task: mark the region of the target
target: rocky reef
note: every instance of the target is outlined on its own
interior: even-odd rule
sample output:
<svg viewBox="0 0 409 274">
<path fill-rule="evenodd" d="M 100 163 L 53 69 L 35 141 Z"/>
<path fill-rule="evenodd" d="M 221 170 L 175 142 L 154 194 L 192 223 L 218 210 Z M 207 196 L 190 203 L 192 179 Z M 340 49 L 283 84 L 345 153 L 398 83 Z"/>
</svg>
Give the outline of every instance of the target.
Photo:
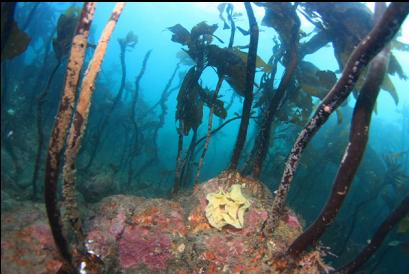
<svg viewBox="0 0 409 274">
<path fill-rule="evenodd" d="M 172 200 L 160 199 L 149 199 L 127 195 L 116 195 L 107 197 L 97 203 L 88 204 L 84 225 L 86 233 L 86 248 L 88 253 L 98 256 L 104 264 L 104 271 L 108 273 L 272 273 L 280 270 L 280 257 L 286 250 L 291 242 L 302 233 L 302 226 L 298 216 L 288 208 L 272 238 L 266 238 L 263 230 L 269 215 L 266 202 L 271 195 L 259 181 L 241 176 L 237 173 L 227 172 L 195 187 L 192 193 L 184 193 Z M 2 273 L 55 273 L 62 264 L 53 241 L 47 221 L 44 205 L 40 203 L 23 202 L 14 208 L 3 213 L 1 217 L 2 225 L 1 240 L 2 252 L 1 263 L 8 266 Z M 226 193 L 240 185 L 241 195 L 250 206 L 244 211 L 243 228 L 237 228 L 228 223 L 219 229 L 212 226 L 206 216 L 206 208 L 209 202 L 206 196 L 221 190 Z M 321 256 L 317 253 L 310 253 L 308 258 L 314 258 L 313 262 L 305 263 L 306 271 L 300 273 L 308 273 L 313 267 L 317 273 Z"/>
</svg>

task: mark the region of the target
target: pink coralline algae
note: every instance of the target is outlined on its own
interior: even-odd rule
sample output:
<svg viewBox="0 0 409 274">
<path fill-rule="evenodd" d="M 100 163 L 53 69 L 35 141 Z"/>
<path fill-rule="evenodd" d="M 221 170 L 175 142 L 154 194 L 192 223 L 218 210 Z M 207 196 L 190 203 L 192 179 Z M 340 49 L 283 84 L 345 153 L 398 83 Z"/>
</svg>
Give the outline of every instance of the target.
<svg viewBox="0 0 409 274">
<path fill-rule="evenodd" d="M 298 219 L 295 215 L 289 214 L 288 215 L 286 223 L 288 224 L 288 226 L 295 228 L 300 228 L 301 226 L 301 225 Z"/>
<path fill-rule="evenodd" d="M 1 217 L 2 228 L 1 231 L 1 254 L 2 274 L 15 273 L 56 273 L 62 264 L 62 260 L 59 257 L 57 249 L 55 247 L 51 232 L 45 214 L 45 210 L 37 204 L 21 203 L 19 209 L 8 212 L 2 212 Z"/>
<path fill-rule="evenodd" d="M 226 236 L 216 234 L 205 239 L 206 251 L 214 254 L 214 258 L 215 259 L 211 260 L 217 264 L 225 264 L 228 260 L 233 261 L 239 261 L 240 257 L 244 255 L 246 250 L 246 246 L 241 238 L 232 238 L 228 240 Z M 225 243 L 222 246 L 221 243 Z"/>
<path fill-rule="evenodd" d="M 126 227 L 119 242 L 119 247 L 120 263 L 122 268 L 126 269 L 140 266 L 142 263 L 151 270 L 162 270 L 166 269 L 168 260 L 172 257 L 170 253 L 171 247 L 171 240 L 165 235 L 152 232 L 146 229 L 137 226 Z"/>
</svg>

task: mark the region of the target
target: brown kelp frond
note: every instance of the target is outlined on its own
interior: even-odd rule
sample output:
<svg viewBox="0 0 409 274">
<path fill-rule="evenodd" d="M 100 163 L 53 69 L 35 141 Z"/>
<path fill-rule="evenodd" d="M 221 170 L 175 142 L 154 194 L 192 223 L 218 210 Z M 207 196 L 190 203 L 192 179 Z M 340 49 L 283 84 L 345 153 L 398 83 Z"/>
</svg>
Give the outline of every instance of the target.
<svg viewBox="0 0 409 274">
<path fill-rule="evenodd" d="M 57 183 L 60 166 L 60 160 L 65 141 L 66 135 L 72 115 L 76 91 L 79 80 L 80 72 L 84 62 L 85 52 L 88 41 L 88 37 L 96 6 L 95 2 L 84 3 L 79 23 L 73 37 L 70 55 L 67 66 L 67 72 L 65 78 L 64 93 L 61 99 L 55 122 L 51 135 L 46 163 L 45 178 L 45 199 L 47 214 L 54 240 L 59 251 L 66 262 L 70 264 L 72 260 L 72 256 L 68 245 L 67 240 L 63 234 L 60 216 L 60 212 L 57 201 Z"/>
<path fill-rule="evenodd" d="M 391 153 L 384 155 L 383 159 L 386 166 L 386 171 L 384 181 L 386 183 L 392 185 L 397 188 L 400 188 L 405 186 L 409 180 L 409 175 L 404 168 L 403 164 L 401 161 L 401 157 L 408 153 L 409 153 L 407 150 L 403 152 Z"/>
<path fill-rule="evenodd" d="M 291 182 L 293 178 L 301 156 L 304 149 L 318 130 L 328 119 L 331 113 L 348 97 L 364 67 L 368 64 L 373 57 L 380 52 L 385 45 L 390 42 L 394 35 L 399 29 L 408 12 L 409 8 L 408 4 L 402 4 L 392 3 L 387 9 L 385 13 L 367 37 L 363 39 L 353 52 L 348 61 L 341 77 L 321 103 L 310 121 L 304 128 L 299 135 L 293 147 L 287 160 L 281 182 L 274 200 L 272 211 L 273 217 L 272 224 L 272 228 L 275 228 L 281 215 L 287 196 Z"/>
<path fill-rule="evenodd" d="M 272 67 L 268 64 L 260 57 L 257 54 L 256 59 L 256 68 L 258 68 L 262 70 L 263 72 L 267 73 L 271 73 L 272 71 Z M 237 47 L 233 47 L 233 53 L 240 57 L 244 64 L 247 64 L 248 54 L 248 53 L 242 51 Z"/>
<path fill-rule="evenodd" d="M 53 47 L 57 60 L 60 60 L 68 54 L 71 46 L 72 38 L 74 34 L 76 26 L 77 26 L 80 15 L 80 10 L 75 6 L 71 6 L 73 7 L 68 8 L 66 12 L 61 15 L 58 20 L 57 27 L 57 37 L 53 41 Z"/>
<path fill-rule="evenodd" d="M 177 103 L 176 120 L 179 121 L 179 125 L 178 130 L 180 134 L 187 136 L 192 128 L 195 132 L 201 123 L 203 114 L 203 102 L 200 98 L 199 93 L 201 88 L 197 81 L 198 81 L 198 73 L 196 67 L 192 67 L 188 72 L 185 77 L 182 83 L 179 93 L 177 97 Z"/>
<path fill-rule="evenodd" d="M 190 42 L 190 32 L 180 24 L 176 24 L 176 25 L 166 28 L 173 33 L 171 40 L 174 42 L 179 43 L 183 45 L 188 45 Z"/>
<path fill-rule="evenodd" d="M 191 41 L 194 43 L 200 39 L 204 39 L 201 42 L 205 44 L 209 44 L 212 42 L 214 34 L 218 27 L 217 24 L 210 25 L 205 22 L 207 21 L 202 21 L 196 25 L 191 29 L 190 36 Z"/>
<path fill-rule="evenodd" d="M 246 78 L 242 76 L 246 74 L 247 60 L 248 54 L 236 48 L 228 47 L 230 48 L 220 48 L 219 46 L 211 44 L 214 31 L 217 29 L 217 25 L 209 25 L 205 22 L 201 22 L 192 28 L 191 32 L 190 32 L 180 24 L 167 28 L 173 33 L 172 37 L 172 41 L 188 46 L 188 50 L 184 50 L 177 54 L 179 59 L 186 64 L 192 64 L 192 61 L 200 65 L 204 57 L 207 61 L 206 66 L 211 66 L 216 68 L 218 75 L 223 75 L 227 81 L 239 95 L 244 96 L 245 92 Z M 271 67 L 267 64 L 258 56 L 256 56 L 256 66 L 266 72 L 271 72 Z M 185 56 L 185 52 L 189 57 Z"/>
<path fill-rule="evenodd" d="M 289 48 L 291 44 L 294 39 L 294 29 L 297 29 L 296 35 L 298 36 L 300 31 L 299 25 L 300 25 L 299 19 L 295 12 L 295 7 L 290 3 L 280 3 L 276 2 L 272 3 L 265 2 L 267 3 L 258 3 L 257 5 L 265 8 L 265 15 L 262 20 L 262 25 L 274 28 L 278 32 L 279 36 L 281 42 L 285 48 Z"/>
<path fill-rule="evenodd" d="M 342 71 L 350 55 L 356 46 L 363 37 L 368 34 L 371 29 L 374 25 L 373 14 L 364 4 L 360 3 L 339 4 L 334 2 L 320 5 L 316 3 L 309 3 L 301 4 L 301 9 L 310 20 L 315 17 L 319 17 L 325 26 L 321 32 L 316 36 L 325 37 L 325 43 L 332 41 L 334 48 L 334 54 Z M 393 55 L 391 55 L 388 68 L 388 74 L 396 74 L 402 79 L 408 79 L 403 70 L 399 63 Z M 386 75 L 381 88 L 390 93 L 397 105 L 399 100 L 396 90 L 388 75 Z M 356 90 L 360 90 L 367 74 L 366 69 L 356 84 Z M 309 54 L 315 52 L 311 48 L 320 49 L 317 47 L 311 47 L 311 42 L 308 50 L 303 52 Z"/>
<path fill-rule="evenodd" d="M 133 31 L 129 31 L 125 37 L 123 38 L 119 38 L 118 41 L 122 48 L 123 47 L 129 47 L 134 48 L 135 46 L 138 42 L 138 37 Z"/>
<path fill-rule="evenodd" d="M 221 100 L 216 98 L 218 93 L 217 89 L 213 92 L 212 93 L 209 89 L 205 89 L 201 88 L 199 92 L 199 96 L 206 106 L 213 110 L 214 114 L 220 118 L 224 120 L 227 116 L 227 111 L 224 106 L 224 102 Z"/>
<path fill-rule="evenodd" d="M 18 26 L 14 19 L 14 14 L 16 3 L 1 3 L 1 60 L 7 59 L 11 59 L 21 54 L 26 50 L 31 39 L 26 32 L 22 31 Z"/>
<path fill-rule="evenodd" d="M 312 63 L 305 61 L 301 61 L 297 70 L 296 76 L 298 80 L 303 92 L 307 93 L 308 95 L 322 99 L 326 96 L 331 87 L 336 83 L 337 79 L 336 75 L 334 72 L 327 70 L 321 70 Z"/>
</svg>

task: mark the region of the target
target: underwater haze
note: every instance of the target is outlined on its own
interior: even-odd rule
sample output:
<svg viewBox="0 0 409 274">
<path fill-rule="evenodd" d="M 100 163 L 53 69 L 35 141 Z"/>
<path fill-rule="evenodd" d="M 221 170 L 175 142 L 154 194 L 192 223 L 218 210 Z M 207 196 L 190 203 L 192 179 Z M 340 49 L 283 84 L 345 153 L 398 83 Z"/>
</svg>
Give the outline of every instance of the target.
<svg viewBox="0 0 409 274">
<path fill-rule="evenodd" d="M 286 3 L 228 3 L 214 2 L 171 3 L 20 2 L 1 4 L 1 273 L 171 273 L 409 273 L 409 23 L 407 3 Z"/>
</svg>

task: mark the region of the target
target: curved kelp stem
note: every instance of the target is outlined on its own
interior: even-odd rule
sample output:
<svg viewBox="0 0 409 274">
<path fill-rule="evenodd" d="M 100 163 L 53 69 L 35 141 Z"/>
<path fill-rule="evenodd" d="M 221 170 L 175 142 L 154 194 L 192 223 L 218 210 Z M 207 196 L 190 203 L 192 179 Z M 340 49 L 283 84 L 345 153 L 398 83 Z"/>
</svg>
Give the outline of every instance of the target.
<svg viewBox="0 0 409 274">
<path fill-rule="evenodd" d="M 49 53 L 51 49 L 51 47 L 53 43 L 53 38 L 56 32 L 56 28 L 55 28 L 50 35 L 48 40 L 45 43 L 44 53 L 41 67 L 40 72 L 37 76 L 34 86 L 34 90 L 36 90 L 40 89 L 42 85 L 42 81 L 44 80 L 43 76 L 43 72 L 46 71 L 46 70 L 49 65 L 48 61 L 49 57 Z M 32 92 L 29 96 L 29 101 L 34 101 L 36 97 L 36 92 Z M 30 116 L 33 111 L 34 104 L 30 104 L 30 106 L 27 111 L 27 114 Z M 69 53 L 68 51 L 67 54 Z"/>
<path fill-rule="evenodd" d="M 355 273 L 357 269 L 365 263 L 380 246 L 384 239 L 392 228 L 404 217 L 409 213 L 409 195 L 407 195 L 400 204 L 385 220 L 379 227 L 373 236 L 368 242 L 368 244 L 354 260 L 335 272 L 337 273 Z"/>
<path fill-rule="evenodd" d="M 63 180 L 64 182 L 63 191 L 66 209 L 65 216 L 73 228 L 80 245 L 83 243 L 84 236 L 82 230 L 80 215 L 77 206 L 75 188 L 75 163 L 80 147 L 82 138 L 86 128 L 91 103 L 91 99 L 94 91 L 96 78 L 97 78 L 110 38 L 125 4 L 124 2 L 119 2 L 115 6 L 111 16 L 102 33 L 93 57 L 89 64 L 82 82 L 81 90 L 67 140 L 67 146 L 65 152 L 65 162 L 63 170 Z"/>
<path fill-rule="evenodd" d="M 181 63 L 178 63 L 175 68 L 164 89 L 158 102 L 161 108 L 161 112 L 159 115 L 159 120 L 153 130 L 152 138 L 153 146 L 153 153 L 152 157 L 148 158 L 138 169 L 135 173 L 141 176 L 148 168 L 152 167 L 152 164 L 159 161 L 159 157 L 158 146 L 157 142 L 159 130 L 164 126 L 165 122 L 165 118 L 167 114 L 167 108 L 166 103 L 169 97 L 173 90 L 169 89 L 175 77 Z M 154 105 L 150 109 L 154 110 Z M 145 115 L 140 115 L 143 117 Z"/>
<path fill-rule="evenodd" d="M 194 184 L 197 184 L 199 181 L 202 165 L 203 167 L 204 158 L 207 152 L 210 139 L 212 130 L 212 125 L 214 109 L 215 103 L 222 84 L 224 79 L 224 78 L 223 74 L 221 77 L 220 75 L 213 95 L 211 109 L 210 107 L 208 122 L 208 126 L 205 145 L 200 158 L 197 170 L 195 179 Z M 198 142 L 196 142 L 195 147 L 197 143 Z"/>
<path fill-rule="evenodd" d="M 32 199 L 35 201 L 37 193 L 37 183 L 40 166 L 41 154 L 44 148 L 44 144 L 43 115 L 43 106 L 46 100 L 47 95 L 48 95 L 52 80 L 54 76 L 61 64 L 61 60 L 58 60 L 48 79 L 46 88 L 39 96 L 37 99 L 36 117 L 37 127 L 37 133 L 38 141 L 35 161 L 32 179 Z"/>
<path fill-rule="evenodd" d="M 130 186 L 131 181 L 133 177 L 134 172 L 133 165 L 133 161 L 136 157 L 140 151 L 140 149 L 138 146 L 140 142 L 140 137 L 141 133 L 140 132 L 138 123 L 136 119 L 136 115 L 135 111 L 139 96 L 140 86 L 140 82 L 146 70 L 147 62 L 151 54 L 152 50 L 149 50 L 145 55 L 143 61 L 141 69 L 135 80 L 135 91 L 133 95 L 132 100 L 129 116 L 133 127 L 134 135 L 133 142 L 130 146 L 131 148 L 127 157 L 125 165 L 128 164 L 128 175 L 127 186 Z"/>
<path fill-rule="evenodd" d="M 158 125 L 155 129 L 153 135 L 154 147 L 155 151 L 154 152 L 154 156 L 155 160 L 159 159 L 157 142 L 158 134 L 159 129 L 163 127 L 165 122 L 165 118 L 167 113 L 167 108 L 166 103 L 171 93 L 171 92 L 170 88 L 173 81 L 180 66 L 180 63 L 178 63 L 175 68 L 164 89 L 161 96 L 160 102 L 161 112 L 159 116 L 159 121 Z"/>
<path fill-rule="evenodd" d="M 120 86 L 112 104 L 111 105 L 99 122 L 97 128 L 93 134 L 92 141 L 92 146 L 89 159 L 87 163 L 83 169 L 86 171 L 91 167 L 97 153 L 98 149 L 101 145 L 101 140 L 105 129 L 108 124 L 113 112 L 116 108 L 120 102 L 122 97 L 125 86 L 126 78 L 126 65 L 125 60 L 126 54 L 128 47 L 132 47 L 136 44 L 136 40 L 128 39 L 127 37 L 136 37 L 136 36 L 128 34 L 126 38 L 117 39 L 120 47 L 120 55 L 121 73 L 122 71 L 121 77 L 121 81 Z"/>
<path fill-rule="evenodd" d="M 85 53 L 88 42 L 88 37 L 95 10 L 96 2 L 86 2 L 83 7 L 79 23 L 76 30 L 72 41 L 72 45 L 65 78 L 64 93 L 61 99 L 51 136 L 46 162 L 45 179 L 45 202 L 49 221 L 54 240 L 61 255 L 68 265 L 71 265 L 72 255 L 69 249 L 67 241 L 62 231 L 62 227 L 60 217 L 60 212 L 57 201 L 57 183 L 60 165 L 60 159 L 65 142 L 66 135 L 72 115 L 76 91 L 80 76 L 80 72 L 84 62 Z"/>
<path fill-rule="evenodd" d="M 272 212 L 272 217 L 268 229 L 273 230 L 275 229 L 281 216 L 287 197 L 292 179 L 304 149 L 317 131 L 328 119 L 330 115 L 349 95 L 363 69 L 375 55 L 379 53 L 382 49 L 393 37 L 399 29 L 409 10 L 409 4 L 405 3 L 391 3 L 381 19 L 366 37 L 360 42 L 351 55 L 345 67 L 341 77 L 321 103 L 311 119 L 300 133 L 291 151 L 286 163 L 282 178 L 273 203 Z"/>
<path fill-rule="evenodd" d="M 289 249 L 289 253 L 295 257 L 297 256 L 311 244 L 320 238 L 326 229 L 332 222 L 336 216 L 341 206 L 344 199 L 347 195 L 358 167 L 366 148 L 368 137 L 371 115 L 386 71 L 389 58 L 389 49 L 386 48 L 378 54 L 370 64 L 368 74 L 364 85 L 360 92 L 353 114 L 349 143 L 346 149 L 335 180 L 330 197 L 327 202 L 321 213 L 310 227 L 292 243 Z"/>
<path fill-rule="evenodd" d="M 232 48 L 233 46 L 235 35 L 236 26 L 232 16 L 233 12 L 233 4 L 229 3 L 227 3 L 226 11 L 230 24 L 231 31 L 229 41 L 228 48 Z"/>
<path fill-rule="evenodd" d="M 214 129 L 210 132 L 210 135 L 212 135 L 216 133 L 222 129 L 225 126 L 230 123 L 234 121 L 242 118 L 242 116 L 236 116 L 234 117 L 229 119 L 225 121 L 216 128 Z M 207 139 L 207 133 L 206 135 L 200 138 L 196 141 L 196 146 Z M 250 119 L 255 118 L 257 117 L 251 116 Z"/>
<path fill-rule="evenodd" d="M 230 164 L 229 170 L 236 170 L 238 165 L 242 149 L 243 149 L 246 138 L 248 126 L 249 124 L 250 114 L 253 98 L 253 89 L 255 73 L 257 53 L 259 30 L 253 11 L 249 2 L 244 3 L 247 13 L 249 22 L 250 36 L 250 42 L 249 47 L 247 67 L 246 74 L 246 83 L 245 96 L 244 100 L 243 105 L 242 117 L 236 142 Z"/>
</svg>

